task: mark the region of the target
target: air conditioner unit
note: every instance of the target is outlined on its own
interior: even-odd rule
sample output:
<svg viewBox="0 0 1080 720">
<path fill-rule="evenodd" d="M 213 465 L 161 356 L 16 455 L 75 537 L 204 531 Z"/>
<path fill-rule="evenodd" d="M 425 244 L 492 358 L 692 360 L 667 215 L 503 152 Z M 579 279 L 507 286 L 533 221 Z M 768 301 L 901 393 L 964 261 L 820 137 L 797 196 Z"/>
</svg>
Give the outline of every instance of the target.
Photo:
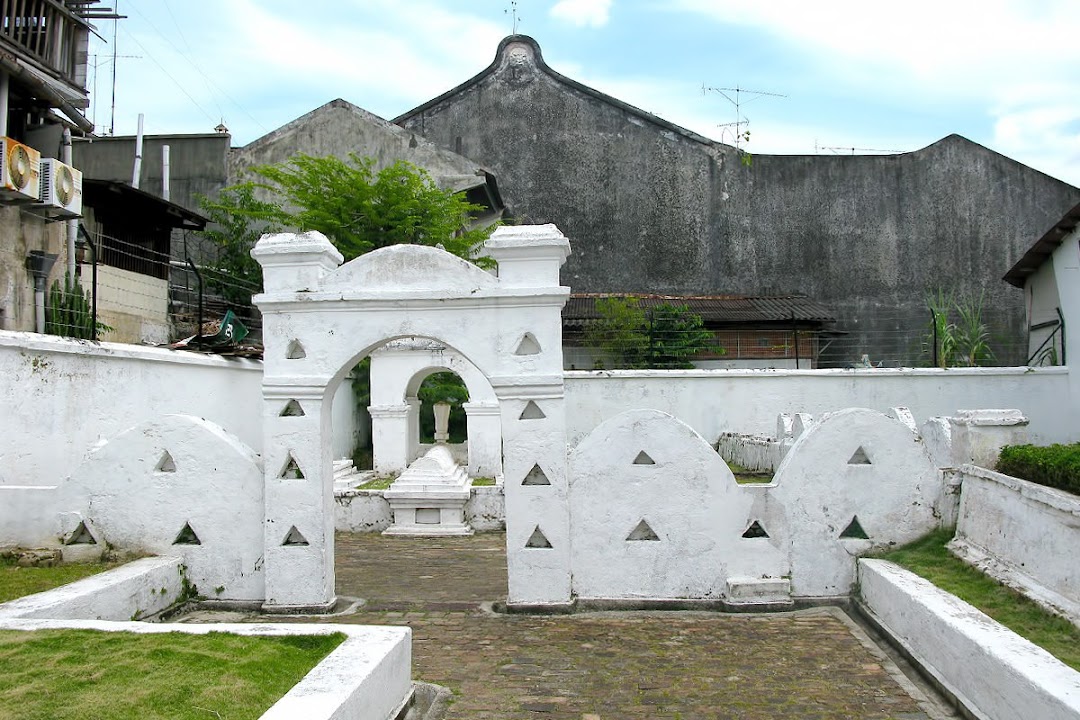
<svg viewBox="0 0 1080 720">
<path fill-rule="evenodd" d="M 36 201 L 40 196 L 39 178 L 40 170 L 40 153 L 33 148 L 4 136 L 0 148 L 0 197 L 8 201 Z"/>
<path fill-rule="evenodd" d="M 68 219 L 82 217 L 82 173 L 75 169 L 55 159 L 47 158 L 41 161 L 40 182 L 40 203 L 28 209 L 33 213 L 56 219 Z"/>
</svg>

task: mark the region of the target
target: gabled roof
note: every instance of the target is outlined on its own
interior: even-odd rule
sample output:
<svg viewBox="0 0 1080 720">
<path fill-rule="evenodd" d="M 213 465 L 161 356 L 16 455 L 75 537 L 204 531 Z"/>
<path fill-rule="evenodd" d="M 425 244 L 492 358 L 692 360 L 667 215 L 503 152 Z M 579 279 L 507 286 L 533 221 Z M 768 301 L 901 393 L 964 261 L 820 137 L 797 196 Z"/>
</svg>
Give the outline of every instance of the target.
<svg viewBox="0 0 1080 720">
<path fill-rule="evenodd" d="M 674 132 L 692 141 L 711 146 L 726 146 L 692 131 L 670 122 L 565 76 L 551 69 L 543 59 L 540 47 L 536 40 L 528 35 L 509 35 L 500 42 L 493 61 L 489 66 L 475 76 L 446 92 L 394 118 L 392 122 L 399 125 L 416 115 L 441 105 L 447 100 L 479 84 L 488 77 L 494 74 L 508 59 L 511 46 L 515 44 L 525 44 L 530 48 L 535 65 L 541 72 L 562 85 L 616 107 L 627 113 L 668 131 Z"/>
<path fill-rule="evenodd" d="M 774 296 L 739 296 L 731 295 L 681 296 L 601 293 L 603 294 L 571 294 L 562 314 L 564 325 L 569 327 L 582 326 L 600 318 L 596 305 L 597 300 L 604 298 L 636 298 L 640 306 L 646 309 L 660 305 L 686 305 L 691 312 L 701 316 L 706 325 L 733 323 L 745 324 L 790 322 L 794 321 L 806 323 L 831 323 L 836 321 L 836 316 L 829 308 L 807 297 L 796 295 Z"/>
<path fill-rule="evenodd" d="M 1028 277 L 1036 272 L 1043 263 L 1080 224 L 1080 203 L 1068 211 L 1065 215 L 1025 252 L 1021 258 L 1006 274 L 1002 279 L 1017 287 L 1023 287 Z"/>
</svg>

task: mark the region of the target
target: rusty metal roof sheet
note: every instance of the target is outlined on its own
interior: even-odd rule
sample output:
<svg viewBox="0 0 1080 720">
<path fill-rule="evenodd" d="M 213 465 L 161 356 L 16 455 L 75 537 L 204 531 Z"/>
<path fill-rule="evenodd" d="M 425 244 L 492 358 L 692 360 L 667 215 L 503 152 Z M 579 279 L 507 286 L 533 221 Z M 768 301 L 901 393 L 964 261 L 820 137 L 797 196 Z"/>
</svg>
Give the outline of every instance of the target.
<svg viewBox="0 0 1080 720">
<path fill-rule="evenodd" d="M 600 317 L 596 307 L 596 300 L 607 297 L 634 297 L 644 309 L 664 304 L 687 306 L 689 310 L 701 316 L 706 325 L 726 323 L 772 323 L 796 320 L 800 322 L 829 323 L 836 321 L 835 313 L 823 304 L 804 296 L 795 295 L 754 297 L 750 296 L 719 295 L 701 296 L 677 296 L 646 294 L 625 294 L 603 293 L 599 294 L 572 294 L 563 310 L 563 323 L 568 326 L 576 326 L 585 324 Z"/>
</svg>

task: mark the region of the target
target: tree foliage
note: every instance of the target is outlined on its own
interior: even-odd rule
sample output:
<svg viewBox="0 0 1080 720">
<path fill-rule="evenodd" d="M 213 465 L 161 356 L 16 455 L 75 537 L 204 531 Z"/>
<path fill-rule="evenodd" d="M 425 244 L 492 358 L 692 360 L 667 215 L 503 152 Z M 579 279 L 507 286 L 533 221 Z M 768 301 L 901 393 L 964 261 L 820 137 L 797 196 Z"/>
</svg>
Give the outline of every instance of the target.
<svg viewBox="0 0 1080 720">
<path fill-rule="evenodd" d="M 648 309 L 642 308 L 637 298 L 630 297 L 599 298 L 595 304 L 600 318 L 585 328 L 585 344 L 598 350 L 598 366 L 605 367 L 609 362 L 612 369 L 638 369 L 645 368 L 676 369 L 693 367 L 690 358 L 710 347 L 713 335 L 704 328 L 703 318 L 689 310 L 687 305 L 661 304 Z"/>
<path fill-rule="evenodd" d="M 207 229 L 200 232 L 202 236 L 213 242 L 219 251 L 215 266 L 222 274 L 210 274 L 206 279 L 207 285 L 217 290 L 229 301 L 245 305 L 250 303 L 252 289 L 261 287 L 262 278 L 260 265 L 250 256 L 250 251 L 261 235 L 280 231 L 280 224 L 271 220 L 280 209 L 276 204 L 258 199 L 256 195 L 257 185 L 251 181 L 222 190 L 215 200 L 199 195 L 198 200 L 201 209 L 210 221 Z"/>
<path fill-rule="evenodd" d="M 475 251 L 488 237 L 491 228 L 467 229 L 471 214 L 481 209 L 458 194 L 438 187 L 427 172 L 407 162 L 399 161 L 377 172 L 374 159 L 350 154 L 348 162 L 335 157 L 317 157 L 301 154 L 284 163 L 255 167 L 254 172 L 260 179 L 258 186 L 267 190 L 278 200 L 254 219 L 303 231 L 316 230 L 327 236 L 347 261 L 372 250 L 395 244 L 440 245 L 451 254 L 476 262 Z M 490 264 L 490 259 L 483 259 L 478 264 Z"/>
</svg>

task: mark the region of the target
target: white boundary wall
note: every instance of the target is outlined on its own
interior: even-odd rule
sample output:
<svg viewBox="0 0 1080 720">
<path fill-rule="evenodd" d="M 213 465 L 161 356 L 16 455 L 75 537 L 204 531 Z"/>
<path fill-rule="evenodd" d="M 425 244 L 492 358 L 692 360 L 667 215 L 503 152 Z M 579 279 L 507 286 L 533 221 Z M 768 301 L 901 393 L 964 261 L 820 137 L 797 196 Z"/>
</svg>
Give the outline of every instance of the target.
<svg viewBox="0 0 1080 720">
<path fill-rule="evenodd" d="M 170 414 L 189 414 L 221 425 L 257 451 L 261 444 L 261 363 L 151 347 L 69 340 L 45 335 L 0 331 L 0 388 L 5 406 L 0 415 L 0 485 L 60 485 L 98 442 L 109 439 L 138 424 Z"/>
<path fill-rule="evenodd" d="M 816 415 L 849 407 L 865 407 L 883 412 L 892 407 L 908 407 L 920 424 L 932 416 L 950 416 L 962 408 L 1019 408 L 1030 421 L 1031 442 L 1040 443 L 1080 441 L 1080 409 L 1069 404 L 1070 380 L 1068 368 L 977 368 L 965 369 L 758 370 L 612 371 L 570 371 L 565 373 L 567 437 L 572 447 L 602 422 L 628 409 L 656 409 L 677 417 L 714 444 L 722 432 L 775 435 L 778 414 L 801 412 Z"/>
<path fill-rule="evenodd" d="M 1016 718 L 1047 720 L 1075 720 L 1080 714 L 1080 674 L 1032 643 L 1014 633 L 971 606 L 925 580 L 890 562 L 879 560 L 859 560 L 860 595 L 864 610 L 919 664 L 978 718 L 989 720 L 1012 720 Z"/>
<path fill-rule="evenodd" d="M 1080 547 L 1080 497 L 1013 477 L 970 465 L 963 465 L 959 471 L 962 484 L 956 536 L 949 546 L 954 553 L 992 576 L 1080 625 L 1080 568 L 1073 553 Z"/>
<path fill-rule="evenodd" d="M 134 426 L 172 413 L 204 418 L 228 430 L 256 452 L 262 451 L 262 362 L 136 345 L 79 341 L 32 333 L 0 331 L 0 395 L 5 401 L 0 417 L 0 485 L 58 486 L 96 446 Z M 350 384 L 344 381 L 333 401 L 334 457 L 349 456 L 359 436 Z"/>
</svg>

